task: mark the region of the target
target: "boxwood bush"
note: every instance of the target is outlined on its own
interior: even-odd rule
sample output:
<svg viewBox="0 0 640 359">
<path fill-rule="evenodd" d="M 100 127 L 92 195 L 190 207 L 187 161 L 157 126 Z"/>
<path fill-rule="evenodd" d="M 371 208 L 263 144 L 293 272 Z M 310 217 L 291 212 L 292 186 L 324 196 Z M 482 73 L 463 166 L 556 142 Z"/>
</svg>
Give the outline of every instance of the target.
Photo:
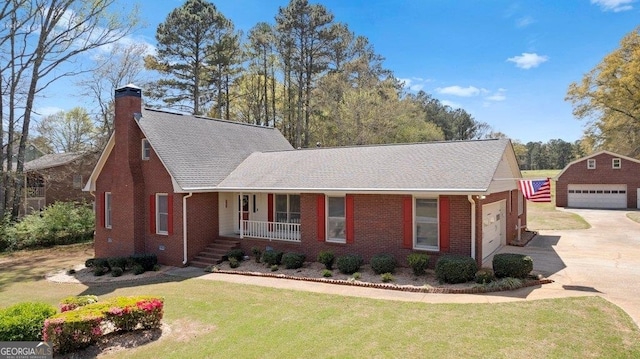
<svg viewBox="0 0 640 359">
<path fill-rule="evenodd" d="M 476 262 L 473 258 L 459 255 L 445 255 L 440 257 L 436 265 L 435 271 L 437 279 L 441 282 L 454 284 L 459 283 L 464 283 L 473 280 L 476 272 L 478 270 Z"/>
<path fill-rule="evenodd" d="M 492 270 L 488 268 L 480 268 L 476 273 L 474 278 L 476 283 L 479 284 L 487 284 L 492 282 L 496 279 Z"/>
<path fill-rule="evenodd" d="M 394 273 L 397 263 L 396 258 L 389 254 L 377 254 L 372 257 L 370 261 L 370 265 L 375 274 Z"/>
<path fill-rule="evenodd" d="M 56 313 L 56 308 L 46 303 L 32 302 L 24 302 L 0 310 L 0 341 L 41 341 L 44 324 L 45 320 Z"/>
<path fill-rule="evenodd" d="M 410 253 L 407 257 L 407 261 L 412 270 L 414 275 L 419 276 L 424 274 L 428 266 L 429 260 L 429 255 L 422 253 Z"/>
<path fill-rule="evenodd" d="M 492 263 L 494 272 L 497 278 L 503 278 L 508 277 L 525 279 L 529 273 L 533 270 L 533 261 L 531 257 L 523 254 L 507 253 L 502 253 L 494 255 Z"/>
<path fill-rule="evenodd" d="M 133 267 L 137 264 L 141 266 L 145 271 L 152 271 L 158 262 L 156 254 L 134 254 L 129 257 Z"/>
<path fill-rule="evenodd" d="M 294 269 L 301 268 L 303 265 L 306 258 L 305 254 L 290 252 L 284 254 L 281 261 L 283 265 L 284 265 L 286 269 Z"/>
<path fill-rule="evenodd" d="M 262 262 L 269 266 L 278 265 L 281 263 L 283 252 L 274 250 L 272 249 L 268 249 L 270 250 L 266 250 L 262 253 L 261 262 Z"/>
<path fill-rule="evenodd" d="M 336 261 L 336 265 L 340 272 L 344 274 L 352 274 L 358 272 L 363 263 L 363 260 L 361 256 L 353 254 L 349 254 L 338 257 Z"/>
<path fill-rule="evenodd" d="M 232 258 L 234 258 L 239 262 L 241 262 L 244 258 L 245 253 L 244 252 L 242 249 L 236 248 L 228 251 L 225 256 L 226 256 L 228 261 L 229 260 Z"/>
<path fill-rule="evenodd" d="M 318 254 L 317 261 L 320 263 L 324 265 L 327 270 L 332 270 L 335 260 L 335 255 L 330 251 L 322 251 Z"/>
</svg>

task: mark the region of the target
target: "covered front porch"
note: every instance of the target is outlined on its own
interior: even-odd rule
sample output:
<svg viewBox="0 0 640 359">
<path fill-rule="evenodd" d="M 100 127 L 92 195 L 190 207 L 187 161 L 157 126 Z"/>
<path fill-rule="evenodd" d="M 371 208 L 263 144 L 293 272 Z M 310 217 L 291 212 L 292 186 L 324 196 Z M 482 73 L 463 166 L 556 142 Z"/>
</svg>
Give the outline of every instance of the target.
<svg viewBox="0 0 640 359">
<path fill-rule="evenodd" d="M 219 194 L 219 212 L 220 236 L 238 238 L 253 238 L 291 242 L 300 242 L 300 194 L 249 193 L 232 192 Z"/>
</svg>

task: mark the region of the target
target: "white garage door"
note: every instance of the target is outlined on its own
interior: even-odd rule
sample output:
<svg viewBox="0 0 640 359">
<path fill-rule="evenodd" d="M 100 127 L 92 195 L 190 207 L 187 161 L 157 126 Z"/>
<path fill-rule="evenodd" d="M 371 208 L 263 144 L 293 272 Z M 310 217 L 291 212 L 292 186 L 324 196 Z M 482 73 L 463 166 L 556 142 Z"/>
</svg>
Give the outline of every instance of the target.
<svg viewBox="0 0 640 359">
<path fill-rule="evenodd" d="M 626 185 L 622 184 L 611 184 L 607 185 L 601 184 L 568 184 L 568 207 L 591 208 L 627 208 L 627 196 Z"/>
<path fill-rule="evenodd" d="M 483 222 L 482 229 L 483 237 L 482 252 L 483 260 L 499 248 L 502 244 L 506 243 L 506 232 L 505 201 L 500 201 L 485 205 L 484 204 L 482 209 L 483 217 Z"/>
</svg>

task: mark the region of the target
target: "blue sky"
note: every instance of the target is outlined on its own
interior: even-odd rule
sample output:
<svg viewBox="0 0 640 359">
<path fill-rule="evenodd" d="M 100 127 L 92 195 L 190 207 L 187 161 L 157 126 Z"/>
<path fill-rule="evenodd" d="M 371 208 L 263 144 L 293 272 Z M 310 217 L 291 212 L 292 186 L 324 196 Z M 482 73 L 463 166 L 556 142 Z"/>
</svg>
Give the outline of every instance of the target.
<svg viewBox="0 0 640 359">
<path fill-rule="evenodd" d="M 486 122 L 496 130 L 522 142 L 541 141 L 557 138 L 572 142 L 581 137 L 585 123 L 573 118 L 571 105 L 564 100 L 568 84 L 579 80 L 602 60 L 605 55 L 617 48 L 621 38 L 640 24 L 640 2 L 633 0 L 450 1 L 442 0 L 309 0 L 323 5 L 333 13 L 336 21 L 347 23 L 352 31 L 368 38 L 378 54 L 385 58 L 384 66 L 393 71 L 396 77 L 404 80 L 409 91 L 423 90 L 448 105 L 465 109 L 479 121 Z M 259 21 L 273 23 L 279 7 L 287 6 L 288 0 L 219 0 L 212 3 L 245 34 Z M 142 19 L 146 26 L 130 36 L 134 40 L 155 44 L 155 30 L 172 9 L 181 5 L 182 0 L 141 0 L 140 4 Z M 37 111 L 46 114 L 60 109 L 67 110 L 79 105 L 91 108 L 82 98 L 73 98 L 75 79 L 68 79 L 53 86 L 35 105 Z M 119 6 L 125 7 L 130 1 L 117 0 Z"/>
</svg>

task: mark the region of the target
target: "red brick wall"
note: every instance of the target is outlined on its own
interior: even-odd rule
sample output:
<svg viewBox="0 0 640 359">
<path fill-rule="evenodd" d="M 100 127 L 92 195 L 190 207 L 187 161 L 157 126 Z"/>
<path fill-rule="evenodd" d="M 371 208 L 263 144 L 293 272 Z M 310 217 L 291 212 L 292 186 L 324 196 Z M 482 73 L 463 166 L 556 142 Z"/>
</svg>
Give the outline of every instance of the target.
<svg viewBox="0 0 640 359">
<path fill-rule="evenodd" d="M 482 225 L 482 206 L 500 201 L 505 200 L 506 230 L 506 244 L 512 243 L 517 237 L 518 216 L 521 220 L 522 232 L 526 226 L 526 202 L 523 198 L 523 213 L 520 217 L 518 214 L 518 196 L 520 192 L 516 190 L 491 194 L 483 199 L 475 198 L 476 206 L 476 258 L 480 266 L 483 256 L 484 258 L 484 253 L 482 253 L 482 240 L 483 236 Z"/>
<path fill-rule="evenodd" d="M 640 164 L 614 155 L 603 153 L 589 158 L 596 160 L 596 169 L 587 169 L 587 160 L 586 158 L 568 167 L 556 182 L 556 206 L 565 208 L 568 204 L 568 184 L 627 184 L 627 208 L 637 208 L 637 188 L 640 188 Z M 612 169 L 612 158 L 621 158 L 621 169 Z"/>
<path fill-rule="evenodd" d="M 292 243 L 254 239 L 245 239 L 241 241 L 241 245 L 245 252 L 250 253 L 252 247 L 259 247 L 263 249 L 267 246 L 286 252 L 291 251 L 305 253 L 308 260 L 314 261 L 321 250 L 330 250 L 337 256 L 352 253 L 362 255 L 367 263 L 374 254 L 389 253 L 395 256 L 402 265 L 406 265 L 406 256 L 415 250 L 403 247 L 403 199 L 408 196 L 396 195 L 370 195 L 362 194 L 354 195 L 354 220 L 355 224 L 354 233 L 355 239 L 353 243 L 343 244 L 317 241 L 317 194 L 301 194 L 301 243 Z M 449 223 L 450 243 L 450 254 L 471 255 L 471 205 L 466 196 L 449 196 L 450 202 L 450 219 Z M 434 266 L 439 256 L 443 254 L 439 252 L 421 251 L 430 255 L 430 267 Z"/>
<path fill-rule="evenodd" d="M 198 194 L 193 194 L 193 196 L 187 199 L 188 241 L 188 258 L 191 259 L 200 252 L 217 237 L 219 232 L 218 197 L 218 193 L 202 193 Z"/>
</svg>

